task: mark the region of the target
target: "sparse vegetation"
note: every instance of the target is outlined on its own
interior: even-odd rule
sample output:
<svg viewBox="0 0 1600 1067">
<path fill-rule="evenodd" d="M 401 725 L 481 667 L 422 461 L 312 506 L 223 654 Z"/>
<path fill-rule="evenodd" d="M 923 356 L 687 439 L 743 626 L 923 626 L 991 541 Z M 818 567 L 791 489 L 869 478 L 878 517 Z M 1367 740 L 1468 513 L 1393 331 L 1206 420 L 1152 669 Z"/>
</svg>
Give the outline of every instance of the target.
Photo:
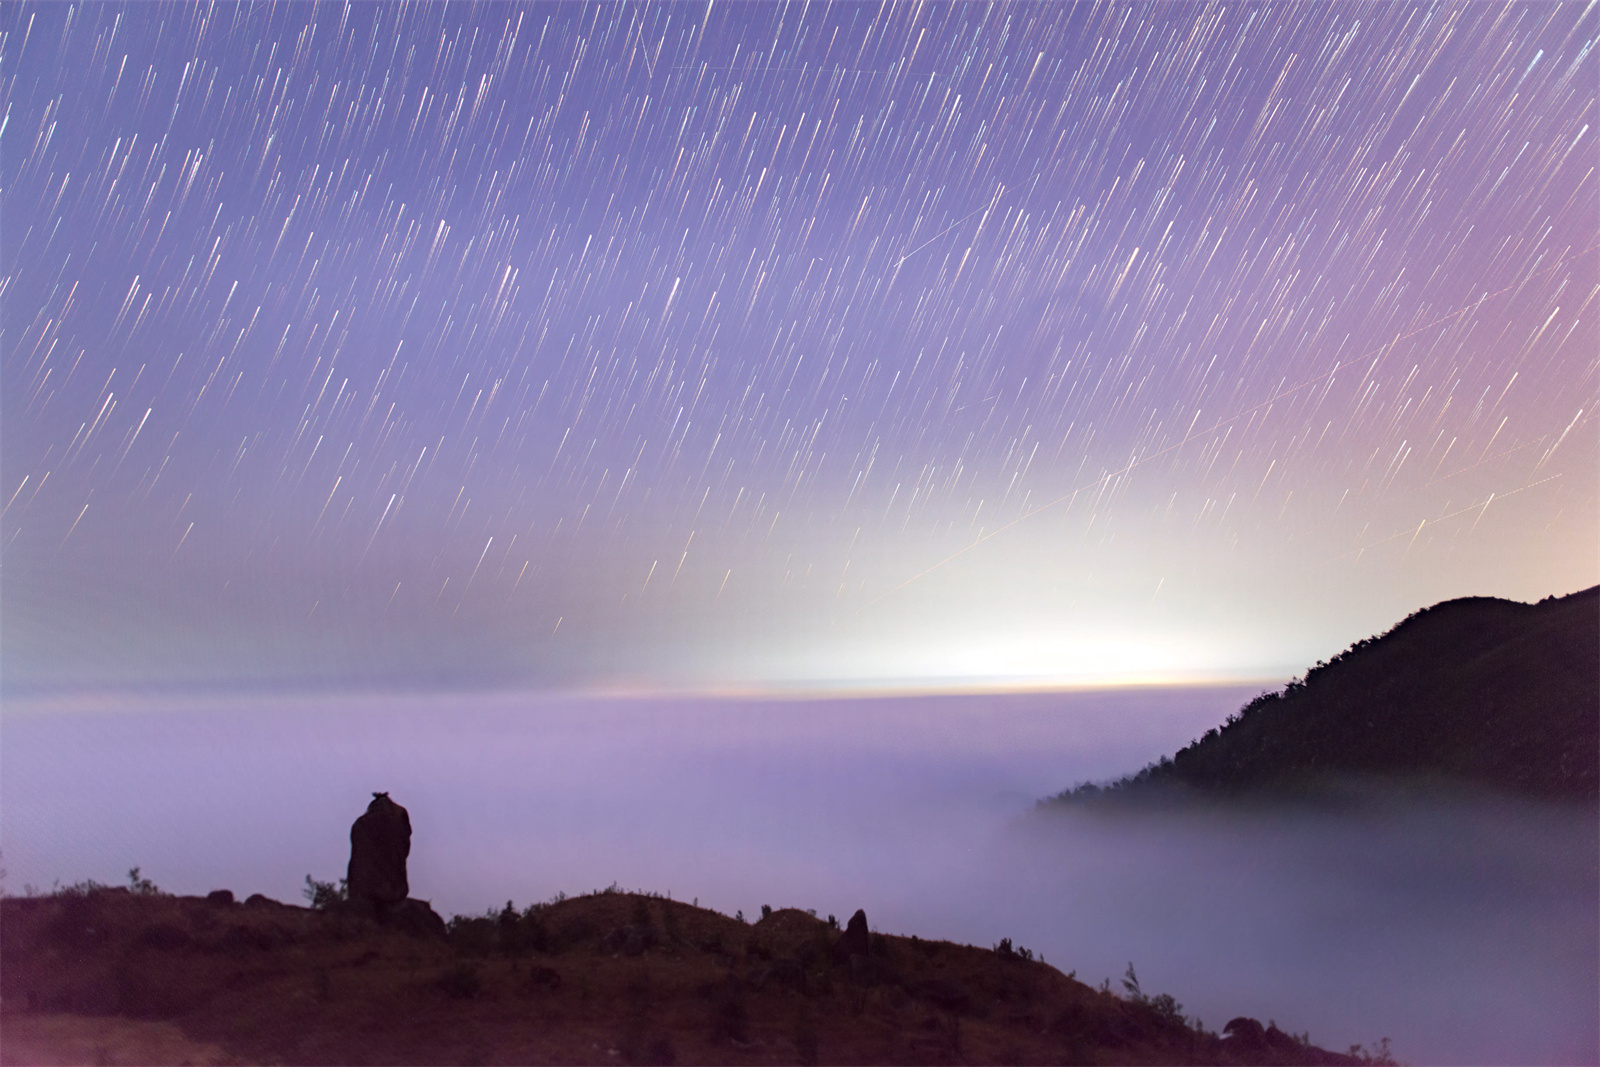
<svg viewBox="0 0 1600 1067">
<path fill-rule="evenodd" d="M 129 891 L 140 895 L 158 895 L 162 891 L 149 879 L 141 876 L 141 868 L 136 866 L 129 870 L 128 875 Z"/>
<path fill-rule="evenodd" d="M 1123 998 L 1088 988 L 1004 940 L 992 950 L 870 932 L 868 954 L 836 958 L 837 925 L 797 908 L 765 908 L 755 924 L 652 893 L 629 893 L 614 885 L 576 898 L 557 896 L 519 910 L 514 901 L 448 922 L 444 936 L 411 935 L 351 916 L 337 906 L 338 886 L 308 877 L 304 894 L 313 908 L 290 907 L 255 895 L 241 905 L 227 895 L 191 898 L 80 883 L 45 897 L 0 900 L 0 994 L 15 1021 L 36 1013 L 166 1020 L 217 1041 L 231 1059 L 249 1062 L 538 1061 L 671 1064 L 678 1062 L 1006 1062 L 1383 1063 L 1386 1053 L 1338 1056 L 1256 1023 L 1263 1045 L 1187 1025 L 1172 997 L 1146 997 L 1130 965 Z"/>
<path fill-rule="evenodd" d="M 1128 1000 L 1133 1003 L 1148 1008 L 1162 1021 L 1168 1023 L 1183 1024 L 1182 1007 L 1170 994 L 1163 993 L 1152 996 L 1144 994 L 1133 964 L 1130 960 L 1122 982 Z"/>
<path fill-rule="evenodd" d="M 1396 1067 L 1397 1061 L 1393 1058 L 1389 1037 L 1383 1037 L 1375 1049 L 1369 1050 L 1361 1044 L 1350 1045 L 1348 1055 L 1364 1064 L 1373 1067 Z"/>
<path fill-rule="evenodd" d="M 307 873 L 305 880 L 305 886 L 302 890 L 302 895 L 316 911 L 329 911 L 348 900 L 348 885 L 346 879 L 340 879 L 336 886 L 333 882 L 316 881 Z"/>
<path fill-rule="evenodd" d="M 1020 946 L 1014 948 L 1010 938 L 1002 938 L 1000 942 L 993 947 L 993 951 L 1003 959 L 1018 959 L 1031 962 L 1034 958 L 1032 950 Z"/>
</svg>

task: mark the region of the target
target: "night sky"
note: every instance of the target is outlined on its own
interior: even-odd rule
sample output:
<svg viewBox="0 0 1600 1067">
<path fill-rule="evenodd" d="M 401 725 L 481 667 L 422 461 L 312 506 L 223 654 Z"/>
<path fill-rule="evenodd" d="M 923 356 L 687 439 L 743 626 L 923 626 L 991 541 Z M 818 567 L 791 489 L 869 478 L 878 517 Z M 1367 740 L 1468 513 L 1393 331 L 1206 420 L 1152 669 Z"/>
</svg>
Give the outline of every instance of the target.
<svg viewBox="0 0 1600 1067">
<path fill-rule="evenodd" d="M 736 689 L 1172 682 L 1286 676 L 1436 600 L 1477 593 L 1536 599 L 1600 581 L 1597 559 L 1598 9 L 1580 4 L 701 4 L 9 4 L 0 10 L 0 327 L 3 682 L 12 693 L 145 686 Z"/>
</svg>

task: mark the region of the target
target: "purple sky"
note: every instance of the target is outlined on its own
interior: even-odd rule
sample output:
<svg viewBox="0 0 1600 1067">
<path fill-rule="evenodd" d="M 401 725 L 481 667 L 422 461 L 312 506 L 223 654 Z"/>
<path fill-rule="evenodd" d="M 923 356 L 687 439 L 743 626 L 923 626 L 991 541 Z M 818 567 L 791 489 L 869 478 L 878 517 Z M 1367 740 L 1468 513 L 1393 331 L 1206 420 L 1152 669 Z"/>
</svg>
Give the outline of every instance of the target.
<svg viewBox="0 0 1600 1067">
<path fill-rule="evenodd" d="M 806 4 L 312 5 L 8 4 L 1 10 L 0 462 L 5 576 L 0 667 L 10 692 L 150 684 L 703 688 L 1188 681 L 1287 675 L 1429 602 L 1472 593 L 1536 598 L 1596 582 L 1596 13 L 1592 7 L 1540 4 Z"/>
</svg>

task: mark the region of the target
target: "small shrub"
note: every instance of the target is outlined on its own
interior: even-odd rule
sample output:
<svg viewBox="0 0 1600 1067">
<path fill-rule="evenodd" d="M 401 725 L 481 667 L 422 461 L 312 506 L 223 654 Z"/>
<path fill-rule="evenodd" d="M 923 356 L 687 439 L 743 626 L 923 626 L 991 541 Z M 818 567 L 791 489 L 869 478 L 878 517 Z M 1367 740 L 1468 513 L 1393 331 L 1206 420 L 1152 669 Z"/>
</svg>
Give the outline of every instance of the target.
<svg viewBox="0 0 1600 1067">
<path fill-rule="evenodd" d="M 527 951 L 548 952 L 551 948 L 551 938 L 541 918 L 524 913 L 513 926 L 501 929 L 501 943 L 506 952 L 515 953 Z"/>
<path fill-rule="evenodd" d="M 773 910 L 770 905 L 764 903 L 761 907 L 761 911 L 762 919 L 764 920 L 770 917 Z"/>
<path fill-rule="evenodd" d="M 1122 982 L 1123 986 L 1130 1000 L 1136 1003 L 1143 1003 L 1146 999 L 1143 993 L 1133 965 L 1130 960 Z"/>
<path fill-rule="evenodd" d="M 337 885 L 332 882 L 316 881 L 307 873 L 305 880 L 306 884 L 302 889 L 302 894 L 315 911 L 330 911 L 348 900 L 348 884 L 346 879 L 340 879 Z"/>
<path fill-rule="evenodd" d="M 473 955 L 485 955 L 492 951 L 500 939 L 497 919 L 484 916 L 471 917 L 456 915 L 446 925 L 446 931 L 449 941 L 459 949 Z"/>
<path fill-rule="evenodd" d="M 1359 1044 L 1350 1045 L 1349 1055 L 1370 1067 L 1395 1067 L 1397 1061 L 1393 1060 L 1389 1037 L 1383 1037 L 1375 1049 L 1369 1050 Z"/>
<path fill-rule="evenodd" d="M 1131 960 L 1121 982 L 1127 994 L 1128 1000 L 1149 1010 L 1164 1024 L 1183 1025 L 1182 1005 L 1169 994 L 1148 995 L 1143 992 Z"/>
<path fill-rule="evenodd" d="M 128 873 L 129 887 L 130 891 L 135 894 L 149 896 L 158 895 L 162 892 L 150 879 L 141 877 L 140 868 L 136 866 L 130 869 Z"/>
<path fill-rule="evenodd" d="M 1162 993 L 1149 998 L 1146 1003 L 1164 1022 L 1183 1023 L 1182 1006 L 1170 994 Z"/>
</svg>

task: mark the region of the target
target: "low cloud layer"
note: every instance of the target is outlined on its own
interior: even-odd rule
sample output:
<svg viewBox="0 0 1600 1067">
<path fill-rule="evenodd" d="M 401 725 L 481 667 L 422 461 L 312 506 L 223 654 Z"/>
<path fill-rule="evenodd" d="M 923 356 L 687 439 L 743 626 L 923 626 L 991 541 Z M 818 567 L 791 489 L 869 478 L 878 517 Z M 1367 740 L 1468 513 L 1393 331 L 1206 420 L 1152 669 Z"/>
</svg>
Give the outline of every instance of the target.
<svg viewBox="0 0 1600 1067">
<path fill-rule="evenodd" d="M 1105 815 L 1033 811 L 1034 798 L 1082 780 L 1111 777 L 1178 747 L 1238 707 L 1249 691 L 1218 689 L 819 701 L 351 697 L 292 702 L 206 701 L 175 710 L 7 713 L 0 763 L 0 832 L 10 892 L 89 877 L 116 882 L 136 863 L 166 889 L 192 894 L 223 886 L 297 902 L 305 874 L 334 879 L 344 871 L 349 825 L 373 789 L 386 789 L 409 808 L 416 829 L 410 884 L 448 915 L 620 883 L 751 915 L 764 903 L 845 915 L 862 906 L 879 929 L 988 945 L 1006 936 L 1089 983 L 1119 979 L 1131 960 L 1147 992 L 1169 992 L 1214 1029 L 1239 1013 L 1273 1020 L 1331 1049 L 1390 1036 L 1407 1062 L 1593 1062 L 1598 1044 L 1596 821 L 1558 809 L 1466 798 L 1371 799 L 1342 811 Z"/>
</svg>

